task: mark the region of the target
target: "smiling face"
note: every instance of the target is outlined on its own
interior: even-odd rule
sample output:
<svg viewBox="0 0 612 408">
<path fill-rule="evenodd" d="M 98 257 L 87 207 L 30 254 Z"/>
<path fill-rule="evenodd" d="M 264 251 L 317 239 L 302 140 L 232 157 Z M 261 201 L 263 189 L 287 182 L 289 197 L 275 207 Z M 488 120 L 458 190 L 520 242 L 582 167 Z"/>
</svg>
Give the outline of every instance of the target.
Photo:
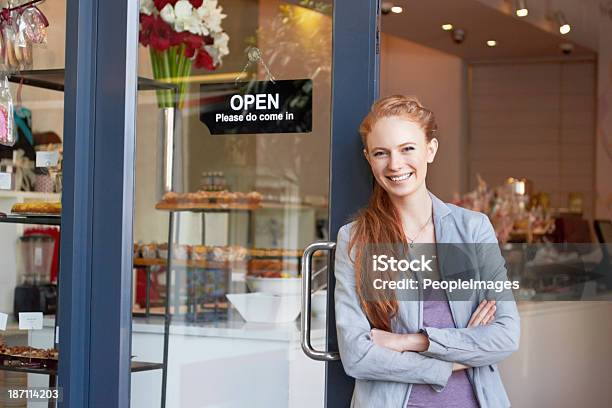
<svg viewBox="0 0 612 408">
<path fill-rule="evenodd" d="M 374 125 L 366 138 L 367 145 L 364 153 L 371 167 L 373 175 L 378 183 L 389 195 L 393 199 L 404 199 L 420 189 L 426 189 L 425 182 L 428 163 L 433 163 L 439 142 L 434 138 L 427 142 L 425 133 L 420 125 L 406 118 L 395 116 L 381 118 Z"/>
</svg>

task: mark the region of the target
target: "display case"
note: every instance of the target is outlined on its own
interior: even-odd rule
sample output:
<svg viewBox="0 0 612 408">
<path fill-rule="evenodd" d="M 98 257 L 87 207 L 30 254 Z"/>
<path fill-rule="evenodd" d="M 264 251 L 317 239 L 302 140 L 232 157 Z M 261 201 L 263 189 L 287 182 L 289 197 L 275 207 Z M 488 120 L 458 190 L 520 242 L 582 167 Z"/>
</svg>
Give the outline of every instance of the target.
<svg viewBox="0 0 612 408">
<path fill-rule="evenodd" d="M 306 212 L 315 220 L 318 213 L 327 211 L 327 207 L 305 204 L 269 202 L 253 203 L 173 203 L 161 202 L 156 205 L 157 209 L 168 213 L 170 244 L 135 246 L 134 266 L 140 279 L 137 278 L 134 315 L 140 317 L 165 316 L 166 299 L 170 300 L 167 320 L 194 323 L 209 323 L 222 322 L 233 319 L 241 322 L 244 316 L 232 313 L 233 308 L 226 295 L 253 292 L 275 292 L 274 285 L 278 286 L 277 295 L 300 293 L 301 263 L 303 251 L 299 249 L 285 249 L 280 247 L 260 248 L 256 246 L 256 222 L 259 215 L 272 214 L 276 217 L 299 217 Z M 227 245 L 206 245 L 207 239 L 206 217 L 225 213 L 227 226 L 235 223 L 237 218 L 244 217 L 246 229 L 227 238 Z M 186 243 L 181 237 L 181 215 L 197 219 L 199 237 Z M 322 289 L 327 280 L 326 274 L 319 274 L 314 284 L 315 289 Z M 323 256 L 317 256 L 315 267 L 325 273 L 326 262 Z M 163 280 L 171 285 L 159 285 L 159 274 L 165 275 Z"/>
<path fill-rule="evenodd" d="M 57 383 L 59 348 L 58 336 L 59 332 L 58 319 L 60 311 L 58 300 L 55 314 L 45 315 L 43 328 L 44 336 L 53 338 L 53 348 L 47 351 L 45 355 L 37 356 L 37 352 L 44 352 L 41 348 L 26 346 L 18 346 L 24 349 L 21 355 L 13 355 L 8 352 L 17 348 L 9 347 L 1 350 L 7 352 L 0 355 L 0 370 L 5 371 L 44 375 L 48 376 L 48 387 L 55 387 Z M 29 86 L 62 92 L 64 88 L 64 69 L 46 69 L 44 70 L 21 71 L 8 77 L 9 81 Z M 61 213 L 53 214 L 43 213 L 16 213 L 8 212 L 0 212 L 0 224 L 20 224 L 40 226 L 61 226 Z M 155 370 L 161 370 L 163 378 L 166 374 L 167 362 L 167 349 L 163 353 L 164 358 L 161 362 L 131 361 L 131 373 Z M 145 78 L 138 78 L 138 89 L 142 91 L 167 90 L 175 90 L 177 86 Z M 51 199 L 59 200 L 60 194 L 46 194 L 22 192 L 10 192 L 2 191 L 2 195 L 10 195 L 30 202 L 43 198 L 42 202 Z M 60 299 L 59 284 L 61 277 L 58 272 L 57 283 L 53 283 L 58 299 Z M 51 400 L 48 403 L 49 407 L 55 406 L 55 402 Z M 38 343 L 30 337 L 29 342 Z M 165 407 L 165 401 L 161 401 L 161 406 Z M 163 336 L 167 339 L 168 334 L 166 331 Z M 167 340 L 163 343 L 167 348 Z M 46 339 L 42 343 L 47 343 Z"/>
</svg>

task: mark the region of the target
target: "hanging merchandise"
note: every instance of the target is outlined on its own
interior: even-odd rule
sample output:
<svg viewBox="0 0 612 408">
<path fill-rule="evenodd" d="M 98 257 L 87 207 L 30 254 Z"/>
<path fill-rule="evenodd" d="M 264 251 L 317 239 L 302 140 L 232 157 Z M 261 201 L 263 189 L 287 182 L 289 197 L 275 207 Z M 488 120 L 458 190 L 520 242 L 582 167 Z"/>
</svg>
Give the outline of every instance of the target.
<svg viewBox="0 0 612 408">
<path fill-rule="evenodd" d="M 17 52 L 15 45 L 16 41 L 16 37 L 14 28 L 12 24 L 5 24 L 2 28 L 3 39 L 4 43 L 5 52 L 4 54 L 3 69 L 6 73 L 10 74 L 16 72 L 19 68 L 19 61 L 16 54 Z"/>
<path fill-rule="evenodd" d="M 47 40 L 47 29 L 49 22 L 43 13 L 35 6 L 32 6 L 25 9 L 20 16 L 20 30 L 22 25 L 23 27 L 26 40 L 33 44 L 46 44 Z"/>
<path fill-rule="evenodd" d="M 0 83 L 0 144 L 7 146 L 12 146 L 15 144 L 16 140 L 15 134 L 13 130 L 14 118 L 13 116 L 14 112 L 12 95 L 11 95 L 8 82 L 6 75 Z"/>
<path fill-rule="evenodd" d="M 35 5 L 42 2 L 42 0 L 35 0 L 15 7 L 3 8 L 0 12 L 1 42 L 0 53 L 3 57 L 3 70 L 7 73 L 12 73 L 32 68 L 33 61 L 32 44 L 46 44 L 47 36 L 47 29 L 49 22 L 43 13 Z"/>
</svg>

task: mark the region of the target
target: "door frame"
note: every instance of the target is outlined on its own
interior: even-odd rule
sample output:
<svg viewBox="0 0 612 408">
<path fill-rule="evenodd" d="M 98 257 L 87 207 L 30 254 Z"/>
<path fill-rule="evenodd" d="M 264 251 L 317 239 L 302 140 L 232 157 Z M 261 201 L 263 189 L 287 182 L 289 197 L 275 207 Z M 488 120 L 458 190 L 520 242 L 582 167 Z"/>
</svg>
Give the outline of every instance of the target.
<svg viewBox="0 0 612 408">
<path fill-rule="evenodd" d="M 134 158 L 138 40 L 138 1 L 112 0 L 67 0 L 66 9 L 65 87 L 64 104 L 64 157 L 61 234 L 59 341 L 60 354 L 58 384 L 62 388 L 63 398 L 58 407 L 129 407 L 130 381 L 132 261 L 132 222 L 134 187 Z"/>
<path fill-rule="evenodd" d="M 336 241 L 338 230 L 361 208 L 366 205 L 372 190 L 373 182 L 372 176 L 363 154 L 363 147 L 358 132 L 359 125 L 379 95 L 380 51 L 380 0 L 335 0 L 333 12 L 332 107 L 332 125 L 330 167 L 330 183 L 329 200 L 330 204 L 329 235 L 331 241 Z M 326 362 L 325 397 L 325 406 L 330 408 L 349 407 L 354 387 L 354 379 L 347 376 L 340 361 Z M 327 330 L 327 350 L 338 351 L 335 317 L 334 297 L 335 279 L 333 273 L 329 273 L 328 279 Z"/>
<path fill-rule="evenodd" d="M 133 225 L 134 169 L 138 40 L 138 2 L 121 0 L 67 0 L 64 114 L 64 155 L 60 281 L 59 345 L 61 356 L 59 364 L 59 385 L 63 390 L 63 398 L 58 407 L 129 407 L 130 395 L 132 232 Z M 330 239 L 335 240 L 338 230 L 356 210 L 366 203 L 372 187 L 372 180 L 361 152 L 362 148 L 357 132 L 358 125 L 378 95 L 380 34 L 380 0 L 334 0 L 333 14 L 332 133 L 330 160 Z M 339 361 L 326 363 L 326 407 L 349 406 L 354 381 L 347 377 Z M 328 350 L 337 350 L 333 300 L 334 278 L 329 274 L 327 344 Z"/>
</svg>

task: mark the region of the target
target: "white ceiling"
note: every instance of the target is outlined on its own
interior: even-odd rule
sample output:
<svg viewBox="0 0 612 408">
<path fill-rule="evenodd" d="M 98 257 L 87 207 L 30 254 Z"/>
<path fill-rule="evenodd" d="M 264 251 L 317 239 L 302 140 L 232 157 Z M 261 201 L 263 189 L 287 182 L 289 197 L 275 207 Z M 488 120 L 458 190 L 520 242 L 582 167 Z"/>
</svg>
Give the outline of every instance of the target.
<svg viewBox="0 0 612 408">
<path fill-rule="evenodd" d="M 559 45 L 573 38 L 559 35 L 554 32 L 554 24 L 542 15 L 542 11 L 531 7 L 530 16 L 526 20 L 515 17 L 510 9 L 512 3 L 505 0 L 396 0 L 392 2 L 403 7 L 403 14 L 389 14 L 382 17 L 382 30 L 387 33 L 473 61 L 563 57 Z M 450 33 L 442 30 L 441 25 L 448 22 L 467 31 L 465 41 L 461 44 L 457 44 L 452 41 Z M 594 50 L 573 42 L 574 50 L 569 58 L 591 58 L 597 56 Z M 575 32 L 571 34 L 575 37 L 578 32 L 584 37 L 589 39 L 588 43 L 593 44 L 593 36 L 598 34 L 585 29 L 578 29 L 578 23 L 585 23 L 585 17 L 580 22 L 575 19 L 571 22 Z M 498 44 L 495 48 L 488 47 L 485 42 L 490 39 L 496 40 Z M 568 19 L 574 14 L 568 10 L 564 10 Z M 594 1 L 588 1 L 592 7 L 599 7 Z"/>
</svg>

